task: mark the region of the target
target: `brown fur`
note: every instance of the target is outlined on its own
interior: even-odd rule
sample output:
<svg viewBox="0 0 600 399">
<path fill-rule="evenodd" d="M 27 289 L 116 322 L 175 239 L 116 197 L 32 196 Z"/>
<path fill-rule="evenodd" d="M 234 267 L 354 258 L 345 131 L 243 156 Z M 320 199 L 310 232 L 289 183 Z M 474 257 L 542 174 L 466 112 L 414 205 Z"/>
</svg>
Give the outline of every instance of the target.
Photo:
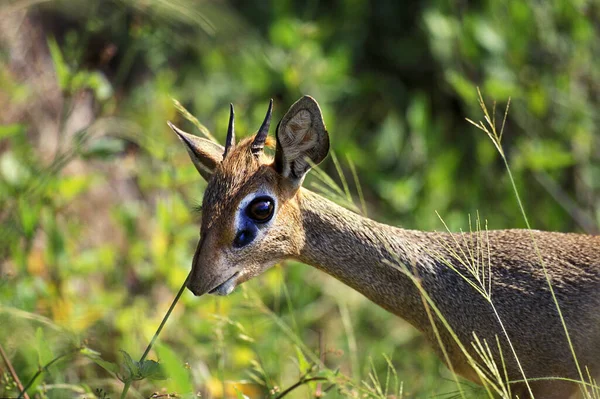
<svg viewBox="0 0 600 399">
<path fill-rule="evenodd" d="M 300 187 L 307 166 L 298 163 L 297 146 L 291 151 L 278 140 L 278 162 L 262 153 L 257 157 L 249 151 L 253 139 L 246 139 L 229 152 L 224 160 L 216 162 L 204 197 L 201 239 L 195 256 L 189 286 L 197 296 L 207 292 L 237 273 L 236 284 L 258 275 L 275 263 L 291 257 L 320 269 L 360 292 L 377 304 L 408 321 L 423 333 L 444 360 L 443 353 L 425 308 L 422 295 L 406 272 L 416 276 L 472 358 L 482 364 L 471 344 L 474 335 L 490 344 L 497 364 L 501 367 L 496 341 L 498 336 L 509 381 L 524 378 L 507 341 L 509 337 L 527 378 L 557 377 L 580 379 L 542 268 L 543 264 L 551 281 L 581 367 L 588 367 L 593 377 L 598 377 L 600 373 L 600 237 L 583 235 L 521 230 L 502 230 L 464 234 L 437 233 L 406 230 L 378 223 L 347 210 L 318 195 Z M 265 187 L 277 197 L 279 207 L 267 232 L 260 240 L 240 249 L 233 249 L 231 243 L 236 232 L 232 217 L 243 198 Z M 295 103 L 284 119 L 295 125 L 285 132 L 310 131 L 320 149 L 311 149 L 317 163 L 329 144 L 324 129 L 317 103 L 307 96 Z M 457 373 L 475 382 L 482 382 L 452 337 L 436 317 L 436 325 L 451 368 Z M 559 381 L 537 381 L 529 385 L 537 398 L 566 398 L 579 390 L 576 384 Z M 467 280 L 480 285 L 467 269 L 477 263 L 491 272 L 491 305 Z M 514 397 L 528 398 L 527 386 L 518 383 L 511 386 Z M 282 161 L 292 162 L 297 162 L 284 168 L 277 163 Z M 290 146 L 306 145 L 305 140 L 299 140 Z M 306 118 L 305 109 L 310 111 L 312 119 Z"/>
<path fill-rule="evenodd" d="M 363 294 L 376 303 L 408 321 L 422 331 L 443 359 L 439 345 L 426 314 L 421 296 L 413 281 L 389 264 L 405 265 L 420 278 L 421 283 L 472 356 L 478 359 L 470 344 L 474 333 L 495 348 L 495 336 L 499 336 L 510 381 L 523 378 L 492 308 L 483 296 L 447 265 L 448 261 L 465 276 L 470 276 L 464 264 L 479 251 L 480 257 L 490 262 L 492 290 L 491 298 L 528 378 L 552 377 L 579 378 L 561 323 L 533 243 L 538 246 L 561 309 L 580 364 L 589 368 L 593 376 L 598 376 L 600 366 L 600 237 L 583 235 L 521 230 L 501 230 L 469 234 L 436 233 L 405 230 L 377 223 L 354 214 L 307 190 L 301 190 L 303 230 L 307 240 L 300 259 L 325 271 Z M 476 382 L 480 379 L 468 364 L 462 352 L 442 325 L 438 324 L 443 343 L 449 354 L 451 364 L 456 372 Z M 565 398 L 578 388 L 573 384 L 555 382 L 533 384 L 538 398 Z M 522 399 L 527 391 L 522 384 L 514 387 Z M 552 384 L 549 394 L 544 390 Z"/>
</svg>

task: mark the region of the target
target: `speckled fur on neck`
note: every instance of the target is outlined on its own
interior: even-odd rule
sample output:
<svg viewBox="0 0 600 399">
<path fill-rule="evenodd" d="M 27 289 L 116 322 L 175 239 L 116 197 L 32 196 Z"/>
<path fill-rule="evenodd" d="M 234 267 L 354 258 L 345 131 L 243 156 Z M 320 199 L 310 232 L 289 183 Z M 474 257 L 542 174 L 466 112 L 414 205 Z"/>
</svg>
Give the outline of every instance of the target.
<svg viewBox="0 0 600 399">
<path fill-rule="evenodd" d="M 555 292 L 580 364 L 589 368 L 594 377 L 600 370 L 600 237 L 583 235 L 521 230 L 500 230 L 478 233 L 453 234 L 405 230 L 378 223 L 347 210 L 308 190 L 302 190 L 298 193 L 306 244 L 299 259 L 322 270 L 362 293 L 372 301 L 408 321 L 422 331 L 443 359 L 439 345 L 426 314 L 421 295 L 411 279 L 389 264 L 405 267 L 419 277 L 423 288 L 431 297 L 466 348 L 472 349 L 473 333 L 496 349 L 496 335 L 500 339 L 509 379 L 519 381 L 522 377 L 491 306 L 484 297 L 448 266 L 447 261 L 465 276 L 470 276 L 459 254 L 479 254 L 491 271 L 491 298 L 507 331 L 527 378 L 556 377 L 579 379 L 573 358 L 532 241 L 537 244 Z M 438 321 L 437 325 L 454 371 L 478 383 L 478 377 L 450 335 Z M 575 385 L 562 382 L 532 383 L 531 385 L 537 398 L 566 398 L 578 389 Z M 523 399 L 528 391 L 522 383 L 512 388 Z M 473 350 L 471 356 L 479 359 Z"/>
</svg>

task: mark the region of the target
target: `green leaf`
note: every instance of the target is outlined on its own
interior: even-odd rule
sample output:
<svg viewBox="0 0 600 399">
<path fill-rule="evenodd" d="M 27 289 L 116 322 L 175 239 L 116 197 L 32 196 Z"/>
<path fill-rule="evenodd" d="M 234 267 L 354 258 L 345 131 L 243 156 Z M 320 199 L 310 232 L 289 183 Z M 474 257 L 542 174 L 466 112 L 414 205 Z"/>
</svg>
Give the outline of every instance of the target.
<svg viewBox="0 0 600 399">
<path fill-rule="evenodd" d="M 139 367 L 139 370 L 141 378 L 147 378 L 151 380 L 163 380 L 168 378 L 167 374 L 166 374 L 161 365 L 157 362 L 153 360 L 144 360 Z"/>
<path fill-rule="evenodd" d="M 125 350 L 120 350 L 123 356 L 124 364 L 123 364 L 125 371 L 124 375 L 123 375 L 121 380 L 124 382 L 128 382 L 141 379 L 141 374 L 139 364 L 139 362 L 133 360 L 129 354 Z"/>
<path fill-rule="evenodd" d="M 56 219 L 48 212 L 45 216 L 46 231 L 48 239 L 47 250 L 50 257 L 51 261 L 56 264 L 65 258 L 66 250 L 66 243 L 64 233 L 61 228 L 58 224 Z"/>
<path fill-rule="evenodd" d="M 296 354 L 296 358 L 298 363 L 298 367 L 300 372 L 304 372 L 312 367 L 311 366 L 311 365 L 307 360 L 304 354 L 301 349 L 297 346 L 295 346 Z"/>
<path fill-rule="evenodd" d="M 96 98 L 100 101 L 107 101 L 112 97 L 113 93 L 113 89 L 109 81 L 105 76 L 105 75 L 99 72 L 95 72 L 91 74 L 89 81 L 90 86 L 94 91 Z"/>
<path fill-rule="evenodd" d="M 541 140 L 537 141 L 530 141 L 523 145 L 524 150 L 519 154 L 522 159 L 520 163 L 524 163 L 529 169 L 537 171 L 544 170 L 549 170 L 562 169 L 571 166 L 575 161 L 572 153 L 559 142 L 547 140 Z"/>
<path fill-rule="evenodd" d="M 107 371 L 113 374 L 117 374 L 119 371 L 119 366 L 116 364 L 105 360 L 101 358 L 101 354 L 100 353 L 89 348 L 83 348 L 80 353 Z"/>
<path fill-rule="evenodd" d="M 249 399 L 249 397 L 245 395 L 236 388 L 235 387 L 236 394 L 236 398 L 239 399 Z"/>
<path fill-rule="evenodd" d="M 47 341 L 44 336 L 43 329 L 39 326 L 36 331 L 36 344 L 38 356 L 38 365 L 42 367 L 54 359 L 54 356 L 51 350 Z"/>
<path fill-rule="evenodd" d="M 486 20 L 481 19 L 476 22 L 475 26 L 475 30 L 476 34 L 474 36 L 477 41 L 485 48 L 492 53 L 501 53 L 505 50 L 506 44 L 504 41 L 503 35 L 494 29 L 492 24 Z"/>
<path fill-rule="evenodd" d="M 72 78 L 71 87 L 74 92 L 85 89 L 92 89 L 96 97 L 99 101 L 106 101 L 112 96 L 113 92 L 111 85 L 104 75 L 99 72 L 79 71 Z"/>
<path fill-rule="evenodd" d="M 0 126 L 0 139 L 4 139 L 15 135 L 22 134 L 25 130 L 25 126 L 20 124 L 8 124 L 10 125 L 6 125 Z"/>
<path fill-rule="evenodd" d="M 21 186 L 28 182 L 31 175 L 27 166 L 11 151 L 6 151 L 0 158 L 0 178 L 4 178 L 5 181 L 12 186 Z"/>
<path fill-rule="evenodd" d="M 74 199 L 74 198 L 88 190 L 91 185 L 93 181 L 89 175 L 83 175 L 79 176 L 66 176 L 61 178 L 57 183 L 57 193 L 59 198 L 65 202 L 68 202 Z"/>
<path fill-rule="evenodd" d="M 403 121 L 399 115 L 391 111 L 382 124 L 375 141 L 376 145 L 375 150 L 378 158 L 380 162 L 389 163 L 395 163 L 400 155 L 400 151 L 404 140 L 405 130 Z"/>
<path fill-rule="evenodd" d="M 24 236 L 31 239 L 34 235 L 39 222 L 41 205 L 37 202 L 31 202 L 29 199 L 19 198 L 17 212 L 18 210 L 18 214 Z"/>
<path fill-rule="evenodd" d="M 113 157 L 118 154 L 123 152 L 125 148 L 125 144 L 123 140 L 117 138 L 111 137 L 100 137 L 99 139 L 93 140 L 81 154 L 84 159 L 97 158 L 105 159 Z"/>
<path fill-rule="evenodd" d="M 184 363 L 172 349 L 165 345 L 159 344 L 156 348 L 160 361 L 163 367 L 167 372 L 169 379 L 167 386 L 168 391 L 175 391 L 182 393 L 193 392 L 194 390 L 189 370 L 186 368 Z"/>
<path fill-rule="evenodd" d="M 48 45 L 50 53 L 54 66 L 60 88 L 65 91 L 69 91 L 70 81 L 70 71 L 68 66 L 65 61 L 62 53 L 55 39 L 50 37 L 48 40 Z"/>
<path fill-rule="evenodd" d="M 273 23 L 270 28 L 270 35 L 272 41 L 285 48 L 292 49 L 298 45 L 303 40 L 300 23 L 296 20 L 292 19 L 282 18 Z"/>
</svg>

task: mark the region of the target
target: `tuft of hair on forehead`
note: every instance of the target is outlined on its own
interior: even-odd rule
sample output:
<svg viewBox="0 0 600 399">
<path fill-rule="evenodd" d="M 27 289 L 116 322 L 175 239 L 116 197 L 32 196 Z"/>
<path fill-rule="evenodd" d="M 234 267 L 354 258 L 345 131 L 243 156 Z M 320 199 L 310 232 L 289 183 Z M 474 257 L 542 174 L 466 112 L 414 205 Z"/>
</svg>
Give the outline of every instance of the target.
<svg viewBox="0 0 600 399">
<path fill-rule="evenodd" d="M 218 164 L 209 183 L 204 195 L 203 206 L 203 220 L 208 228 L 224 214 L 230 213 L 232 203 L 239 195 L 257 188 L 253 186 L 265 180 L 251 178 L 258 173 L 262 178 L 272 179 L 271 174 L 266 172 L 272 168 L 264 166 L 273 164 L 273 157 L 262 152 L 257 156 L 252 153 L 251 148 L 255 136 L 251 136 L 242 140 L 228 152 L 223 161 Z M 269 137 L 264 145 L 274 147 L 275 140 Z"/>
<path fill-rule="evenodd" d="M 265 143 L 265 147 L 267 147 L 271 149 L 275 149 L 276 144 L 276 140 L 273 137 L 269 136 L 268 136 Z"/>
<path fill-rule="evenodd" d="M 273 161 L 271 157 L 263 152 L 262 151 L 258 157 L 251 152 L 251 147 L 255 136 L 251 136 L 241 140 L 226 156 L 223 162 L 223 166 L 233 166 L 231 164 L 236 164 L 240 166 L 244 163 L 253 164 L 256 162 L 260 164 Z M 269 136 L 265 142 L 265 147 L 272 149 L 276 148 L 275 147 L 276 140 Z"/>
</svg>

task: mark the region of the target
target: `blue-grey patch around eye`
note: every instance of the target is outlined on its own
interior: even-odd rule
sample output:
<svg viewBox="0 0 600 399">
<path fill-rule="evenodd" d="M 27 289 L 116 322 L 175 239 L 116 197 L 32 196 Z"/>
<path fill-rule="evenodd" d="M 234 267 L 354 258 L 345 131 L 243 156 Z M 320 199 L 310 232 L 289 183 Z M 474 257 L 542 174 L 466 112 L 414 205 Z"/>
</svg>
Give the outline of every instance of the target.
<svg viewBox="0 0 600 399">
<path fill-rule="evenodd" d="M 244 223 L 243 229 L 239 230 L 234 239 L 233 244 L 234 247 L 239 248 L 243 247 L 247 245 L 253 241 L 257 237 L 258 229 L 253 224 L 249 223 Z"/>
</svg>

